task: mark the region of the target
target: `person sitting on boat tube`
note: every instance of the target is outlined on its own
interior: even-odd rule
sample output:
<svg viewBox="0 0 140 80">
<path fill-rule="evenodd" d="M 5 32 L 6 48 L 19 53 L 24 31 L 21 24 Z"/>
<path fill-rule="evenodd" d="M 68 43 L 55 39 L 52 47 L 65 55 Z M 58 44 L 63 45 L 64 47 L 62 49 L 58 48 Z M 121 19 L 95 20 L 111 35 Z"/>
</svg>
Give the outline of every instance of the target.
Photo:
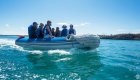
<svg viewBox="0 0 140 80">
<path fill-rule="evenodd" d="M 33 24 L 28 27 L 28 31 L 29 39 L 37 38 L 36 32 L 37 30 L 38 25 L 37 22 L 33 22 Z"/>
<path fill-rule="evenodd" d="M 56 27 L 55 36 L 56 37 L 60 37 L 61 35 L 61 30 L 60 32 L 59 27 Z"/>
<path fill-rule="evenodd" d="M 74 29 L 72 24 L 70 24 L 69 35 L 74 34 L 72 35 L 76 35 L 76 30 Z"/>
<path fill-rule="evenodd" d="M 44 28 L 44 38 L 52 38 L 53 36 L 52 37 L 51 26 L 51 21 L 49 20 L 48 19 L 47 23 Z"/>
<path fill-rule="evenodd" d="M 68 30 L 66 25 L 63 25 L 62 28 L 63 28 L 61 32 L 61 37 L 66 37 L 68 34 Z"/>
<path fill-rule="evenodd" d="M 51 30 L 52 35 L 55 36 L 55 29 L 53 27 Z"/>
<path fill-rule="evenodd" d="M 39 39 L 43 39 L 44 38 L 44 34 L 43 30 L 44 24 L 42 23 L 40 23 L 39 28 L 37 30 L 37 38 Z"/>
</svg>

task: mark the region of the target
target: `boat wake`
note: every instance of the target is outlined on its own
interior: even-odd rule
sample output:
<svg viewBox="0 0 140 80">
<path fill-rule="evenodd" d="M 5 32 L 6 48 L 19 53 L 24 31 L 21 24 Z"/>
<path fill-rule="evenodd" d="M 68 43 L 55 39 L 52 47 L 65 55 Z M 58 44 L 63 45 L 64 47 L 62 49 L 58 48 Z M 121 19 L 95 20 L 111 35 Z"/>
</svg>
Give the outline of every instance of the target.
<svg viewBox="0 0 140 80">
<path fill-rule="evenodd" d="M 44 52 L 48 52 L 48 54 L 54 54 L 59 53 L 57 54 L 64 55 L 69 54 L 71 53 L 63 50 L 50 50 L 46 51 L 36 50 L 25 50 L 24 48 L 17 45 L 15 45 L 15 40 L 9 39 L 0 39 L 0 49 L 3 50 L 15 50 L 28 53 L 35 54 L 42 54 Z"/>
<path fill-rule="evenodd" d="M 3 50 L 15 50 L 28 53 L 37 54 L 42 54 L 43 52 L 39 50 L 25 50 L 24 48 L 17 45 L 15 45 L 15 40 L 9 39 L 0 39 L 0 49 Z"/>
<path fill-rule="evenodd" d="M 70 55 L 70 52 L 69 51 L 61 50 L 50 50 L 49 49 L 48 54 L 56 54 L 57 53 L 61 55 Z"/>
</svg>

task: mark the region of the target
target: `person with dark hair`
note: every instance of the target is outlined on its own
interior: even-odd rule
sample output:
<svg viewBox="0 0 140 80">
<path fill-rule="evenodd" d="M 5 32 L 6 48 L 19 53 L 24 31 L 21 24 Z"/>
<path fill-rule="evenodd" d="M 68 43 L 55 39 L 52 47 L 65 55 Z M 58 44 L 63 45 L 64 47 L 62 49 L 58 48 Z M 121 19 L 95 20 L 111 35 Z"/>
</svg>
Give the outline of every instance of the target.
<svg viewBox="0 0 140 80">
<path fill-rule="evenodd" d="M 55 36 L 55 29 L 53 27 L 51 30 L 52 36 Z"/>
<path fill-rule="evenodd" d="M 71 34 L 76 35 L 76 30 L 74 29 L 72 23 L 70 26 L 69 32 L 70 36 Z"/>
<path fill-rule="evenodd" d="M 56 37 L 60 37 L 61 35 L 61 30 L 60 32 L 59 27 L 56 27 L 55 36 Z"/>
<path fill-rule="evenodd" d="M 61 37 L 66 37 L 68 34 L 68 30 L 66 25 L 63 25 L 62 28 L 63 28 L 61 32 Z"/>
<path fill-rule="evenodd" d="M 44 34 L 43 30 L 44 24 L 42 23 L 40 23 L 40 25 L 38 29 L 37 30 L 37 38 L 40 39 L 44 38 Z"/>
<path fill-rule="evenodd" d="M 51 22 L 52 21 L 48 20 L 47 23 L 44 28 L 44 36 L 45 38 L 52 37 L 51 26 Z"/>
<path fill-rule="evenodd" d="M 37 30 L 38 25 L 37 22 L 33 22 L 33 24 L 28 27 L 28 31 L 29 39 L 37 38 L 36 32 Z"/>
</svg>

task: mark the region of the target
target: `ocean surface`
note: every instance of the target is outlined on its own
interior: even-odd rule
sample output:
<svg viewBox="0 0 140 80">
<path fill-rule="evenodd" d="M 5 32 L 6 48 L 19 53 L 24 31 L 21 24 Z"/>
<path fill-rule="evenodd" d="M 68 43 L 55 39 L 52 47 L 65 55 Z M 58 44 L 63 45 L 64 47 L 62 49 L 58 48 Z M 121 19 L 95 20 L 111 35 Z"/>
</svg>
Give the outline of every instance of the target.
<svg viewBox="0 0 140 80">
<path fill-rule="evenodd" d="M 130 40 L 101 40 L 101 42 L 100 47 L 95 50 L 82 50 L 78 49 L 60 50 L 50 50 L 46 51 L 36 50 L 27 50 L 19 46 L 15 45 L 15 42 L 14 42 L 17 37 L 18 36 L 0 36 L 0 80 L 140 80 L 140 41 Z"/>
</svg>

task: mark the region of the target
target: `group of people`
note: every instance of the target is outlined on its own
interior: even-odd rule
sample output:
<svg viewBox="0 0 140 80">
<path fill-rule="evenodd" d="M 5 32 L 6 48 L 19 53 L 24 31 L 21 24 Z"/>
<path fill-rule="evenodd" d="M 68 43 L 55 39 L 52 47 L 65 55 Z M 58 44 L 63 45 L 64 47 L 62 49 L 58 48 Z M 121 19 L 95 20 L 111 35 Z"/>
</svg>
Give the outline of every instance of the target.
<svg viewBox="0 0 140 80">
<path fill-rule="evenodd" d="M 60 37 L 65 37 L 72 34 L 75 35 L 76 35 L 76 30 L 74 29 L 72 24 L 71 24 L 69 29 L 68 30 L 66 25 L 63 25 L 62 27 L 62 31 L 58 28 L 60 27 L 56 27 L 56 30 L 55 28 L 51 28 L 51 23 L 53 23 L 49 20 L 48 19 L 47 24 L 43 25 L 45 24 L 41 23 L 40 23 L 38 28 L 38 23 L 37 22 L 33 22 L 33 24 L 28 27 L 28 34 L 30 39 L 37 38 L 41 39 L 45 38 Z"/>
</svg>

